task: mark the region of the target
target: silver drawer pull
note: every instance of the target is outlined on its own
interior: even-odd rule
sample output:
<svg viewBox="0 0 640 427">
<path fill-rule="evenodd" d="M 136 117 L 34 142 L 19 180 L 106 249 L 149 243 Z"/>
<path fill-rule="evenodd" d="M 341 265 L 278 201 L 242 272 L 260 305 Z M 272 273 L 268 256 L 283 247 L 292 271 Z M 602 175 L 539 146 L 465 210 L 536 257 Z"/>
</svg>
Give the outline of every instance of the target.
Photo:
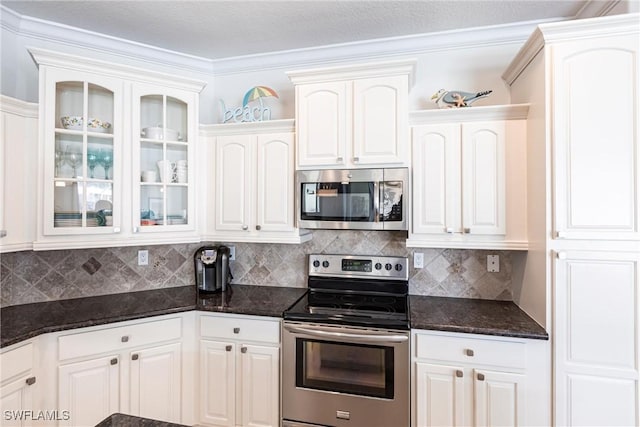
<svg viewBox="0 0 640 427">
<path fill-rule="evenodd" d="M 485 379 L 485 375 L 481 373 L 478 373 L 477 376 L 478 381 L 484 381 Z"/>
<path fill-rule="evenodd" d="M 121 342 L 125 343 L 129 341 L 129 336 L 122 336 L 121 338 Z"/>
<path fill-rule="evenodd" d="M 135 361 L 139 359 L 139 355 L 137 354 L 133 354 L 131 358 L 134 362 Z"/>
<path fill-rule="evenodd" d="M 239 327 L 235 327 L 234 329 L 233 327 L 233 332 L 234 334 L 238 334 L 240 333 L 240 329 Z"/>
<path fill-rule="evenodd" d="M 26 384 L 30 386 L 36 383 L 36 377 L 34 376 L 26 379 Z"/>
<path fill-rule="evenodd" d="M 466 355 L 470 357 L 473 357 L 474 355 L 474 351 L 471 349 L 466 349 L 465 352 Z"/>
<path fill-rule="evenodd" d="M 229 352 L 232 350 L 232 345 L 227 345 L 225 348 L 226 351 Z"/>
<path fill-rule="evenodd" d="M 466 235 L 467 234 L 471 233 L 471 229 L 469 228 L 464 228 L 463 231 Z"/>
<path fill-rule="evenodd" d="M 117 358 L 113 358 L 110 360 L 110 364 L 112 365 L 116 365 L 118 363 L 118 359 Z"/>
<path fill-rule="evenodd" d="M 463 377 L 463 371 L 461 370 L 456 370 L 456 377 L 461 378 Z"/>
<path fill-rule="evenodd" d="M 241 353 L 245 353 L 247 352 L 247 348 L 246 347 L 242 347 L 241 349 Z"/>
</svg>

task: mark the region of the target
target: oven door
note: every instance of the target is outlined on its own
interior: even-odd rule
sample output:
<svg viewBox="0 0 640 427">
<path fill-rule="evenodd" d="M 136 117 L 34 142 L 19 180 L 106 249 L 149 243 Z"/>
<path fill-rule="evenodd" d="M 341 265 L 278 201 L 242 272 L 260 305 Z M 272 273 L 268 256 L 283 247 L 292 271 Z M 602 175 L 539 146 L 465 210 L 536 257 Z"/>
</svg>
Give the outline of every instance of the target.
<svg viewBox="0 0 640 427">
<path fill-rule="evenodd" d="M 285 321 L 283 325 L 283 419 L 329 426 L 372 426 L 409 425 L 409 334 L 405 331 L 389 331 Z"/>
</svg>

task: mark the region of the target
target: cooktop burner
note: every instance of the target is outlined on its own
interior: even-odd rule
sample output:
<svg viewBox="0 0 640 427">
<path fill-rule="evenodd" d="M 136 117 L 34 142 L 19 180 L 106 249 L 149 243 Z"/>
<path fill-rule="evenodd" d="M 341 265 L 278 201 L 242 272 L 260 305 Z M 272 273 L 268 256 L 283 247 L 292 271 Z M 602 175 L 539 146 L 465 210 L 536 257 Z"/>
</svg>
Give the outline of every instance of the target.
<svg viewBox="0 0 640 427">
<path fill-rule="evenodd" d="M 387 257 L 364 257 L 329 255 L 309 255 L 309 291 L 282 314 L 288 320 L 370 327 L 380 327 L 396 329 L 409 329 L 407 300 L 408 284 L 406 266 L 407 258 Z"/>
</svg>

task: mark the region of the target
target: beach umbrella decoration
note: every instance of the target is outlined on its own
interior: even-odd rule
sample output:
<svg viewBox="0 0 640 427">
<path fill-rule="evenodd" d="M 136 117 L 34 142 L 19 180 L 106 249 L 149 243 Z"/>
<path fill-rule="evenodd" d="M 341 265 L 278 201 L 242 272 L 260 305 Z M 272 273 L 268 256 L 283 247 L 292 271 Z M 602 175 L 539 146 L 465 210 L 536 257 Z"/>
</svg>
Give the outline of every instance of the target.
<svg viewBox="0 0 640 427">
<path fill-rule="evenodd" d="M 243 107 L 246 107 L 248 103 L 257 99 L 265 97 L 272 97 L 279 98 L 277 93 L 272 89 L 266 86 L 255 86 L 247 91 L 243 99 Z"/>
</svg>

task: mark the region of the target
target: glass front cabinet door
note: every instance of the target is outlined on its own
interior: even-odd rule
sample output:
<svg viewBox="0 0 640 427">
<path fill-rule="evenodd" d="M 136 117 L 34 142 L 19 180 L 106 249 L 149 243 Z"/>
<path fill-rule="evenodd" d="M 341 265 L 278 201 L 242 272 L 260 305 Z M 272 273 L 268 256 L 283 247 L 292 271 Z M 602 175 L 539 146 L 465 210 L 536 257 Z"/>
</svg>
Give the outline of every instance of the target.
<svg viewBox="0 0 640 427">
<path fill-rule="evenodd" d="M 176 90 L 165 90 L 161 92 L 151 87 L 138 86 L 133 89 L 135 110 L 133 116 L 133 172 L 134 176 L 133 191 L 133 233 L 161 232 L 193 230 L 195 226 L 194 215 L 194 187 L 193 183 L 194 151 L 196 132 L 192 111 L 195 107 L 195 98 L 192 93 Z"/>
<path fill-rule="evenodd" d="M 45 87 L 45 104 L 42 116 L 44 121 L 44 140 L 42 145 L 44 182 L 43 203 L 43 235 L 111 234 L 120 232 L 122 208 L 120 184 L 122 179 L 122 117 L 118 107 L 122 102 L 122 83 L 118 80 L 96 75 L 57 70 L 49 70 Z"/>
</svg>

